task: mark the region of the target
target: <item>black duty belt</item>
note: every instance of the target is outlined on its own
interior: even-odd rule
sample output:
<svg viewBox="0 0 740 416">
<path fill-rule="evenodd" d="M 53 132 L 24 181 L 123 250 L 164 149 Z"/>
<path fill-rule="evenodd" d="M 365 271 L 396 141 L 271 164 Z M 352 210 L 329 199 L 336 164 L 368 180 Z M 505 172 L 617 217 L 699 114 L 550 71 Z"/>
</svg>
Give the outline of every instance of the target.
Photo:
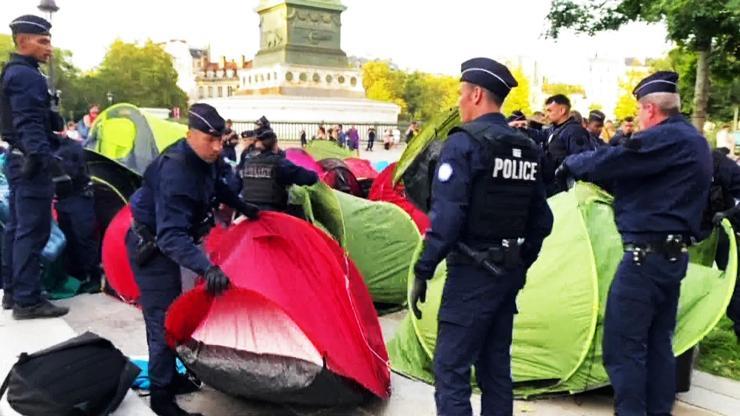
<svg viewBox="0 0 740 416">
<path fill-rule="evenodd" d="M 496 276 L 504 274 L 506 270 L 516 268 L 522 264 L 521 260 L 520 249 L 522 239 L 504 239 L 487 245 L 487 248 L 477 250 L 462 242 L 458 242 L 455 248 L 448 256 L 448 263 L 465 264 L 471 264 L 479 266 L 488 272 Z"/>
<path fill-rule="evenodd" d="M 670 234 L 663 241 L 645 242 L 635 243 L 637 242 L 628 242 L 623 245 L 624 251 L 633 255 L 633 262 L 638 265 L 642 264 L 646 257 L 651 254 L 657 254 L 661 255 L 671 262 L 675 262 L 679 260 L 683 254 L 688 253 L 688 245 L 682 235 Z"/>
</svg>

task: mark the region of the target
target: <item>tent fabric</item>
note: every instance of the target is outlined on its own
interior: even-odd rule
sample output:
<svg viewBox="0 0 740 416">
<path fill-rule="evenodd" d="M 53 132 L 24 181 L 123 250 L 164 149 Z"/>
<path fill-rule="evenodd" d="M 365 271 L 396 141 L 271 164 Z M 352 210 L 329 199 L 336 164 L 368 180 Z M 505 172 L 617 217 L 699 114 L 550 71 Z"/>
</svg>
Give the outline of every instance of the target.
<svg viewBox="0 0 740 416">
<path fill-rule="evenodd" d="M 336 158 L 326 158 L 328 159 L 323 159 L 318 162 L 324 171 L 324 172 L 321 176 L 321 180 L 333 188 L 346 193 L 357 196 L 362 196 L 362 187 L 355 176 L 344 161 Z"/>
<path fill-rule="evenodd" d="M 369 160 L 357 158 L 345 158 L 344 162 L 357 179 L 361 181 L 364 180 L 373 180 L 378 177 L 378 173 L 372 165 Z"/>
<path fill-rule="evenodd" d="M 285 151 L 287 159 L 296 165 L 302 167 L 306 169 L 314 172 L 320 175 L 325 171 L 316 161 L 310 154 L 303 149 L 297 148 L 290 148 Z"/>
<path fill-rule="evenodd" d="M 86 164 L 93 184 L 96 220 L 102 236 L 113 218 L 127 203 L 129 199 L 141 184 L 142 180 L 141 176 L 122 165 L 90 149 L 85 149 Z"/>
<path fill-rule="evenodd" d="M 313 140 L 308 143 L 305 149 L 315 160 L 320 160 L 330 158 L 344 159 L 355 155 L 355 153 L 345 148 L 340 147 L 336 142 L 327 140 Z"/>
<path fill-rule="evenodd" d="M 419 232 L 423 235 L 431 224 L 428 216 L 407 199 L 403 183 L 394 184 L 393 179 L 396 163 L 393 163 L 384 169 L 373 182 L 369 192 L 368 199 L 372 201 L 380 201 L 389 202 L 403 209 L 412 219 L 416 225 Z"/>
<path fill-rule="evenodd" d="M 121 102 L 104 110 L 96 119 L 90 131 L 86 147 L 97 152 L 110 159 L 122 164 L 139 175 L 143 175 L 144 171 L 152 160 L 171 144 L 185 136 L 187 129 L 185 125 L 160 119 L 156 117 L 141 111 L 136 106 Z"/>
<path fill-rule="evenodd" d="M 134 277 L 133 272 L 129 263 L 125 241 L 125 237 L 130 227 L 132 220 L 132 214 L 129 206 L 127 204 L 123 209 L 118 212 L 113 219 L 105 232 L 102 245 L 102 261 L 107 283 L 118 295 L 124 301 L 130 303 L 137 303 L 140 296 L 140 291 Z"/>
<path fill-rule="evenodd" d="M 569 192 L 560 194 L 548 199 L 555 218 L 553 232 L 545 241 L 539 258 L 528 273 L 527 284 L 517 299 L 519 313 L 515 319 L 512 353 L 512 369 L 516 395 L 521 397 L 557 393 L 575 393 L 605 386 L 609 381 L 603 366 L 601 352 L 605 303 L 610 284 L 622 255 L 621 240 L 614 222 L 610 196 L 594 185 L 579 183 Z M 706 265 L 707 251 L 713 254 L 717 235 L 690 249 L 690 263 L 687 276 L 683 281 L 673 350 L 678 356 L 698 343 L 716 324 L 723 315 L 732 294 L 737 266 L 737 256 L 730 255 L 731 260 L 724 272 Z M 396 336 L 389 342 L 389 351 L 394 371 L 432 383 L 431 363 L 436 339 L 437 313 L 446 275 L 446 265 L 441 263 L 429 284 L 426 303 L 422 304 L 423 318 L 417 321 L 411 313 L 405 318 Z M 730 254 L 736 250 L 734 235 L 728 222 L 717 232 L 725 232 L 730 240 Z"/>
<path fill-rule="evenodd" d="M 358 386 L 382 399 L 390 396 L 390 375 L 380 327 L 370 296 L 359 272 L 337 243 L 309 223 L 280 213 L 264 212 L 257 221 L 248 221 L 219 232 L 219 243 L 206 243 L 211 256 L 231 278 L 232 286 L 221 296 L 213 298 L 200 286 L 180 297 L 169 310 L 166 322 L 168 341 L 177 347 L 187 366 L 202 379 L 217 389 L 254 398 L 306 403 L 342 402 L 343 398 L 359 399 L 364 396 L 355 390 Z M 273 339 L 292 340 L 286 346 Z M 270 367 L 278 371 L 264 372 Z"/>
<path fill-rule="evenodd" d="M 401 305 L 406 302 L 407 274 L 414 250 L 422 239 L 415 224 L 403 210 L 391 203 L 361 199 L 329 188 L 326 184 L 318 183 L 310 187 L 292 187 L 291 192 L 291 202 L 302 206 L 307 219 L 333 237 L 347 252 L 359 269 L 375 302 Z"/>
</svg>

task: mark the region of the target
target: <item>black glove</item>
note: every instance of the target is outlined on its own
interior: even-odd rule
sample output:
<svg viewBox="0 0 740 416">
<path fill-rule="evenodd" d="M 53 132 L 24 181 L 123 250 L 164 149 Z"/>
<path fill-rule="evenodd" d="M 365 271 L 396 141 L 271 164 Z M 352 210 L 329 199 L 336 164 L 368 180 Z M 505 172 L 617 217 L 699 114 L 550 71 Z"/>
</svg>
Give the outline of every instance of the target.
<svg viewBox="0 0 740 416">
<path fill-rule="evenodd" d="M 207 271 L 204 276 L 206 281 L 206 289 L 212 296 L 217 296 L 223 293 L 230 285 L 230 281 L 227 275 L 217 266 L 211 266 Z"/>
<path fill-rule="evenodd" d="M 234 207 L 237 211 L 251 220 L 254 220 L 258 218 L 260 209 L 256 206 L 252 204 L 241 201 L 241 205 L 240 203 L 238 207 Z"/>
<path fill-rule="evenodd" d="M 571 173 L 569 167 L 564 163 L 562 163 L 556 170 L 554 174 L 555 181 L 563 184 L 567 183 L 568 178 L 571 177 Z"/>
<path fill-rule="evenodd" d="M 715 214 L 714 215 L 712 221 L 713 225 L 717 226 L 721 226 L 721 224 L 724 219 L 728 217 L 727 212 L 722 211 Z"/>
<path fill-rule="evenodd" d="M 26 157 L 22 169 L 21 173 L 24 178 L 29 179 L 35 176 L 40 172 L 46 170 L 48 165 L 48 157 L 43 156 L 38 154 L 31 154 Z"/>
<path fill-rule="evenodd" d="M 418 277 L 415 277 L 413 287 L 411 291 L 411 306 L 414 316 L 418 319 L 422 319 L 422 314 L 417 305 L 417 301 L 418 302 L 424 303 L 426 299 L 427 281 L 428 280 Z"/>
</svg>

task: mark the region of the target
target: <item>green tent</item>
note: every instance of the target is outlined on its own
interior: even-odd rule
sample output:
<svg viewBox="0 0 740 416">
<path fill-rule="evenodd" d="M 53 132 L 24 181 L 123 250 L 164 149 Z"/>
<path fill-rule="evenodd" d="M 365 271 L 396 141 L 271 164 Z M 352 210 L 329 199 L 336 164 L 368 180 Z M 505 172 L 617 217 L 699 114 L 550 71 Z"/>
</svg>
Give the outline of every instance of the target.
<svg viewBox="0 0 740 416">
<path fill-rule="evenodd" d="M 332 189 L 322 182 L 310 187 L 292 187 L 290 204 L 301 205 L 307 219 L 333 236 L 348 253 L 362 274 L 368 286 L 374 302 L 400 305 L 406 301 L 407 275 L 413 254 L 421 239 L 419 232 L 410 217 L 401 209 L 392 203 L 369 201 Z"/>
<path fill-rule="evenodd" d="M 553 232 L 545 241 L 539 259 L 528 272 L 527 283 L 517 299 L 519 313 L 515 319 L 512 364 L 515 392 L 520 397 L 554 393 L 575 393 L 607 385 L 608 378 L 602 364 L 601 347 L 605 301 L 610 284 L 622 255 L 621 241 L 614 222 L 610 196 L 594 185 L 579 183 L 570 191 L 548 199 L 555 217 Z M 690 265 L 682 286 L 677 326 L 674 341 L 674 351 L 678 355 L 695 345 L 713 328 L 723 315 L 731 297 L 737 269 L 737 257 L 729 254 L 730 262 L 724 271 L 711 267 L 716 249 L 717 231 L 713 236 L 690 250 Z M 409 313 L 389 346 L 392 368 L 400 374 L 433 383 L 432 360 L 437 330 L 437 316 L 442 290 L 446 276 L 446 265 L 442 262 L 430 282 L 425 303 L 421 305 L 423 317 L 418 321 Z M 730 253 L 736 252 L 734 233 L 726 222 L 718 232 L 726 232 L 730 241 Z"/>
<path fill-rule="evenodd" d="M 100 114 L 91 127 L 86 147 L 114 161 L 121 163 L 129 169 L 141 175 L 149 164 L 160 152 L 179 139 L 185 136 L 187 131 L 187 126 L 179 123 L 163 120 L 140 110 L 134 105 L 123 103 L 110 106 Z"/>
<path fill-rule="evenodd" d="M 309 142 L 305 149 L 314 159 L 318 161 L 330 158 L 334 158 L 342 160 L 356 155 L 355 153 L 345 148 L 340 147 L 336 142 L 327 140 L 314 140 Z"/>
</svg>

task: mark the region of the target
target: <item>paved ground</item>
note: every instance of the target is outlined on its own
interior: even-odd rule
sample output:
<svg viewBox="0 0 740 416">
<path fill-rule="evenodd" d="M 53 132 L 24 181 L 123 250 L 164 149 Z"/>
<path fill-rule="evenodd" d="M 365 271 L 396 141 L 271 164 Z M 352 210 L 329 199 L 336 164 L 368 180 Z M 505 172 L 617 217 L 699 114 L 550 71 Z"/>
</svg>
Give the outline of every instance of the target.
<svg viewBox="0 0 740 416">
<path fill-rule="evenodd" d="M 13 320 L 6 310 L 0 314 L 0 375 L 6 374 L 20 352 L 41 349 L 88 330 L 110 339 L 125 353 L 131 356 L 142 356 L 146 354 L 144 324 L 140 313 L 137 309 L 104 295 L 84 295 L 62 302 L 72 308 L 70 314 L 62 319 L 56 319 L 20 322 Z M 180 403 L 189 410 L 201 412 L 208 416 L 304 416 L 375 415 L 379 416 L 434 415 L 433 388 L 423 383 L 410 380 L 395 374 L 392 379 L 393 395 L 388 402 L 373 402 L 357 408 L 320 409 L 270 404 L 236 399 L 208 388 L 180 399 Z M 740 384 L 700 374 L 694 377 L 698 388 L 681 399 L 703 407 L 718 410 L 713 412 L 681 402 L 677 403 L 674 416 L 740 415 Z M 531 401 L 516 401 L 516 415 L 559 416 L 606 416 L 612 414 L 612 399 L 607 393 L 591 393 L 582 395 Z M 142 401 L 131 392 L 115 416 L 148 416 L 153 415 Z M 388 340 L 395 331 L 405 311 L 380 318 L 384 334 Z M 4 400 L 0 405 L 0 416 L 17 415 Z M 479 410 L 478 397 L 473 397 L 474 408 Z"/>
</svg>

